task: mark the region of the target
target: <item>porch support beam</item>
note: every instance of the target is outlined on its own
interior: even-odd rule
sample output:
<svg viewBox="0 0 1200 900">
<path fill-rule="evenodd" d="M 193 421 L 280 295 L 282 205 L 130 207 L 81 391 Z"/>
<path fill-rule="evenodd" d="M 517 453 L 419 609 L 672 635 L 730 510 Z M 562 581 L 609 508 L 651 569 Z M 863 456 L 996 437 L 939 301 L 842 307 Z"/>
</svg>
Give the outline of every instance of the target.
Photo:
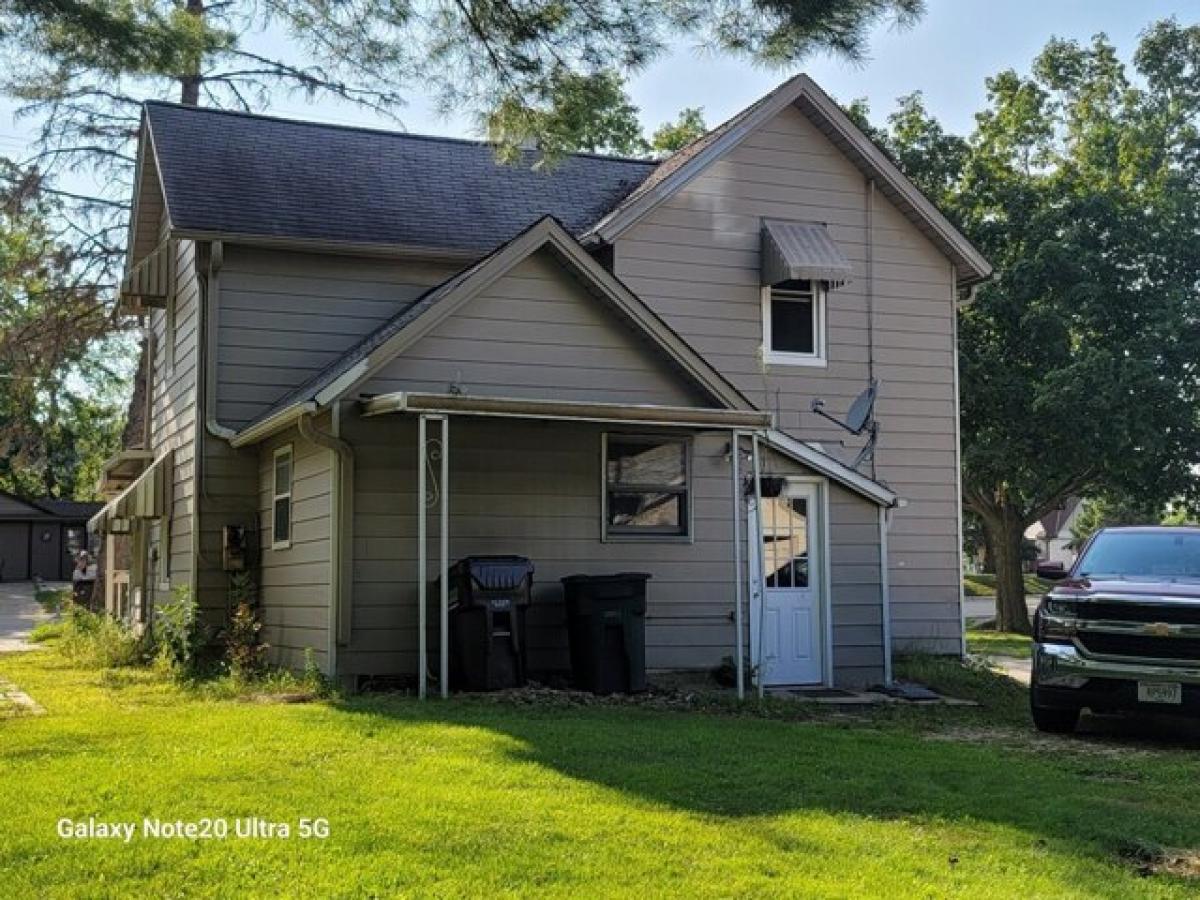
<svg viewBox="0 0 1200 900">
<path fill-rule="evenodd" d="M 417 571 L 418 639 L 418 697 L 423 700 L 427 695 L 427 547 L 426 466 L 428 461 L 426 437 L 427 433 L 426 416 L 419 416 L 418 421 L 417 452 Z"/>
<path fill-rule="evenodd" d="M 440 661 L 439 680 L 441 696 L 446 699 L 449 694 L 449 639 L 448 634 L 449 586 L 448 582 L 449 552 L 449 416 L 441 416 L 440 462 L 440 535 L 439 558 L 440 563 L 439 584 L 439 617 Z"/>
<path fill-rule="evenodd" d="M 444 698 L 449 696 L 449 638 L 448 633 L 449 587 L 448 581 L 449 529 L 448 477 L 449 473 L 449 418 L 443 415 L 419 415 L 418 420 L 417 527 L 418 537 L 417 559 L 418 631 L 418 695 L 423 699 L 428 695 L 428 602 L 429 598 L 428 571 L 428 476 L 431 459 L 440 463 L 438 476 L 434 480 L 434 486 L 439 502 L 439 550 L 438 555 L 439 693 Z M 438 422 L 440 427 L 431 452 L 428 425 L 429 420 Z"/>
<path fill-rule="evenodd" d="M 757 645 L 757 653 L 758 669 L 756 674 L 757 692 L 760 699 L 764 696 L 763 657 L 763 639 L 765 607 L 765 561 L 763 551 L 762 504 L 759 435 L 755 431 L 751 436 L 752 460 L 752 469 L 755 503 L 756 531 L 757 537 L 754 550 L 757 558 L 757 570 L 758 582 L 757 586 L 759 607 Z"/>
<path fill-rule="evenodd" d="M 410 413 L 432 415 L 457 414 L 545 420 L 577 421 L 607 424 L 633 424 L 720 429 L 733 428 L 762 429 L 771 427 L 771 413 L 752 410 L 718 409 L 595 402 L 566 401 L 407 392 L 394 392 L 362 400 L 363 415 L 367 417 L 392 413 Z"/>
<path fill-rule="evenodd" d="M 743 506 L 740 473 L 740 449 L 741 432 L 734 430 L 731 434 L 731 474 L 733 546 L 733 573 L 735 589 L 735 635 L 734 658 L 737 696 L 740 701 L 745 699 L 743 647 L 744 639 L 743 614 L 743 579 L 741 545 L 741 511 Z"/>
</svg>

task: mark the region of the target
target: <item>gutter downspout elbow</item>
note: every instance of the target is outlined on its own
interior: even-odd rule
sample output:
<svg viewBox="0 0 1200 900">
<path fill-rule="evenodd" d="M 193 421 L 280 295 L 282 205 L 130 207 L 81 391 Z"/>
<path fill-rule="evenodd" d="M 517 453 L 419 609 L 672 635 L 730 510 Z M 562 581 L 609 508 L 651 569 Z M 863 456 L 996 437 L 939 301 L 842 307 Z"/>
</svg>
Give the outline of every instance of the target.
<svg viewBox="0 0 1200 900">
<path fill-rule="evenodd" d="M 331 450 L 337 459 L 336 479 L 331 486 L 334 497 L 334 505 L 330 535 L 332 571 L 330 623 L 329 676 L 336 676 L 335 650 L 350 643 L 353 564 L 354 473 L 355 459 L 353 447 L 336 434 L 340 431 L 340 407 L 335 405 L 332 411 L 334 434 L 326 433 L 316 427 L 312 413 L 303 414 L 297 421 L 297 428 L 302 438 L 312 444 Z"/>
<path fill-rule="evenodd" d="M 230 441 L 236 434 L 235 430 L 221 424 L 217 417 L 216 401 L 217 393 L 216 354 L 219 318 L 218 313 L 220 288 L 219 281 L 220 272 L 223 266 L 223 241 L 213 241 L 210 246 L 209 263 L 205 287 L 204 308 L 204 407 L 206 432 L 218 438 Z"/>
</svg>

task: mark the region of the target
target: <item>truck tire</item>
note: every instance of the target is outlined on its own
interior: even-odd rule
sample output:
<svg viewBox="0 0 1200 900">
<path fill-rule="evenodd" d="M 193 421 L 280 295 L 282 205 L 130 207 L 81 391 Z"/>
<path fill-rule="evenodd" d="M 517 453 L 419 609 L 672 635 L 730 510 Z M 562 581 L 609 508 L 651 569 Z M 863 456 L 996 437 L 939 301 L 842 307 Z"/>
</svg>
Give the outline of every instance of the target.
<svg viewBox="0 0 1200 900">
<path fill-rule="evenodd" d="M 1031 713 L 1036 728 L 1041 732 L 1057 734 L 1070 734 L 1075 732 L 1081 712 L 1079 708 L 1063 708 L 1041 707 L 1031 704 Z"/>
</svg>

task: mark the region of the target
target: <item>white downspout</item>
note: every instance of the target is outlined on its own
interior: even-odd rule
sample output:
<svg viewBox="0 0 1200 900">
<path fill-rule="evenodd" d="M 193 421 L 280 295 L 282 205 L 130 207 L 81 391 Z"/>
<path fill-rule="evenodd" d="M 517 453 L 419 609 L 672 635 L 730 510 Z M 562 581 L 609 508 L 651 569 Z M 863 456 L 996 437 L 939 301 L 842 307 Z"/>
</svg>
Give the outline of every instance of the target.
<svg viewBox="0 0 1200 900">
<path fill-rule="evenodd" d="M 888 543 L 888 536 L 890 511 L 887 507 L 879 506 L 880 581 L 884 674 L 884 685 L 889 686 L 893 684 L 892 649 L 892 633 L 890 607 L 890 591 Z"/>
<path fill-rule="evenodd" d="M 735 594 L 735 610 L 734 615 L 735 631 L 734 661 L 736 672 L 736 687 L 738 700 L 745 700 L 744 672 L 743 627 L 743 597 L 741 547 L 741 512 L 742 502 L 740 478 L 740 443 L 741 433 L 735 430 L 731 434 L 731 468 L 732 490 L 733 542 L 733 559 Z"/>
<path fill-rule="evenodd" d="M 204 398 L 206 430 L 215 437 L 229 440 L 235 436 L 235 430 L 223 425 L 218 421 L 216 407 L 217 387 L 216 356 L 218 329 L 219 278 L 223 263 L 223 241 L 213 241 L 210 246 L 208 273 L 204 301 L 205 308 L 204 312 L 205 352 Z"/>
</svg>

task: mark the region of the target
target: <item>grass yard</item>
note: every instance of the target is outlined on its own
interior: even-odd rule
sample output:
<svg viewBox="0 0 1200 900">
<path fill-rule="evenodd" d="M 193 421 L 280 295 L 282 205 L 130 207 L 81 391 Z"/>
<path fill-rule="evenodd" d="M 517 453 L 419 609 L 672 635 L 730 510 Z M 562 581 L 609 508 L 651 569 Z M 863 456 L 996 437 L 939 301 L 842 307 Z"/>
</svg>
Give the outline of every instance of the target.
<svg viewBox="0 0 1200 900">
<path fill-rule="evenodd" d="M 964 574 L 963 579 L 964 593 L 970 597 L 994 597 L 996 592 L 996 575 L 987 573 Z M 1039 596 L 1049 591 L 1054 583 L 1042 579 L 1033 574 L 1025 574 L 1024 579 L 1026 594 Z"/>
<path fill-rule="evenodd" d="M 475 698 L 425 704 L 393 695 L 291 705 L 202 699 L 145 670 L 82 671 L 53 651 L 0 656 L 0 675 L 22 687 L 46 708 L 46 715 L 0 719 L 0 880 L 6 897 L 101 896 L 657 896 L 1195 897 L 1200 883 L 1183 876 L 1200 841 L 1200 764 L 1193 748 L 1161 738 L 1117 736 L 1070 741 L 1035 738 L 1026 723 L 1023 691 L 999 676 L 939 659 L 907 662 L 910 675 L 984 702 L 983 708 L 893 708 L 851 715 L 775 700 L 735 716 L 726 705 L 690 713 L 620 705 L 531 704 Z M 57 819 L 120 821 L 254 817 L 291 824 L 292 838 L 80 840 L 56 837 Z M 300 817 L 328 819 L 332 833 L 325 840 L 294 836 Z"/>
<path fill-rule="evenodd" d="M 1032 642 L 1028 635 L 984 629 L 968 629 L 967 634 L 968 651 L 973 654 L 1000 655 L 1027 659 L 1031 657 Z"/>
</svg>

